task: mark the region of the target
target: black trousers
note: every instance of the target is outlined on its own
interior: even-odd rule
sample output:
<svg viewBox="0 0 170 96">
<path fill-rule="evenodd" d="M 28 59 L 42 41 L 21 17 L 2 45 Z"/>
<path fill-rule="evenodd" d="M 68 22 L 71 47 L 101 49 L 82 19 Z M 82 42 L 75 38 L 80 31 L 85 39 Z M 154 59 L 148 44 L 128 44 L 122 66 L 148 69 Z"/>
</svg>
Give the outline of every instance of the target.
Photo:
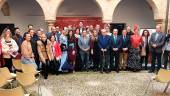
<svg viewBox="0 0 170 96">
<path fill-rule="evenodd" d="M 93 56 L 93 61 L 94 69 L 97 70 L 99 69 L 100 57 L 101 56 Z"/>
<path fill-rule="evenodd" d="M 5 65 L 3 66 L 6 67 L 8 68 L 11 73 L 12 71 L 12 58 L 4 58 Z"/>
<path fill-rule="evenodd" d="M 53 74 L 57 73 L 60 66 L 60 65 L 59 61 L 58 61 L 54 59 L 54 60 L 48 62 L 50 62 L 49 65 L 50 63 L 49 68 L 49 72 Z"/>
<path fill-rule="evenodd" d="M 118 71 L 119 71 L 119 62 L 120 52 L 118 51 L 113 51 L 113 58 L 110 59 L 113 59 L 115 67 L 115 70 Z"/>
<path fill-rule="evenodd" d="M 81 57 L 79 51 L 77 51 L 76 58 L 75 67 L 75 71 L 81 71 L 83 66 L 82 64 Z"/>
<path fill-rule="evenodd" d="M 163 55 L 164 57 L 164 64 L 163 62 L 164 66 L 164 69 L 167 69 L 167 65 L 169 60 L 170 60 L 170 51 L 165 51 Z"/>
<path fill-rule="evenodd" d="M 50 61 L 48 60 L 46 60 L 46 63 L 42 63 L 42 74 L 46 80 L 48 77 L 49 69 Z"/>
<path fill-rule="evenodd" d="M 148 57 L 150 57 L 148 56 L 149 55 L 149 53 L 146 53 L 146 56 L 141 56 L 140 63 L 141 64 L 141 68 L 142 68 L 143 61 L 145 63 L 145 69 L 147 69 L 147 65 L 148 65 Z M 144 61 L 145 61 L 145 62 Z"/>
<path fill-rule="evenodd" d="M 152 53 L 152 60 L 151 64 L 152 62 L 151 67 L 151 71 L 155 71 L 155 65 L 157 59 L 157 71 L 159 71 L 161 67 L 161 61 L 162 53 L 158 53 L 154 51 Z"/>
<path fill-rule="evenodd" d="M 36 66 L 37 64 L 37 69 L 40 70 L 40 60 L 36 58 L 34 58 L 35 60 Z"/>
</svg>

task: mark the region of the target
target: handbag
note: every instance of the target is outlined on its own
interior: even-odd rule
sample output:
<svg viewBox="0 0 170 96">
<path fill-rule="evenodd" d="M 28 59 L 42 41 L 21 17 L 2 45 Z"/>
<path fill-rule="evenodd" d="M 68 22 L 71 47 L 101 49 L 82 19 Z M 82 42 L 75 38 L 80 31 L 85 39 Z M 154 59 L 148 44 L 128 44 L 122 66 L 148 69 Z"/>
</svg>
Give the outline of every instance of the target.
<svg viewBox="0 0 170 96">
<path fill-rule="evenodd" d="M 63 44 L 63 43 L 60 45 L 61 51 L 67 51 L 66 44 Z"/>
<path fill-rule="evenodd" d="M 142 47 L 140 54 L 142 56 L 146 56 L 146 51 L 144 47 Z"/>
</svg>

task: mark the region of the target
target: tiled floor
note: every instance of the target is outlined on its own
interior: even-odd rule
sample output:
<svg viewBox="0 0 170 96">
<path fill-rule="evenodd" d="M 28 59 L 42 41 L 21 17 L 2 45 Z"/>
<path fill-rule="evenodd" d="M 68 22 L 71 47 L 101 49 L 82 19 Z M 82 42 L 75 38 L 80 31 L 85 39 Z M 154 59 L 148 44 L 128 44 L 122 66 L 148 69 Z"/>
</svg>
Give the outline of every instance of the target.
<svg viewBox="0 0 170 96">
<path fill-rule="evenodd" d="M 151 74 L 144 71 L 136 73 L 128 72 L 123 72 L 117 73 L 113 72 L 109 74 L 101 74 L 97 72 L 80 72 L 72 74 L 62 75 L 57 76 L 55 75 L 50 75 L 48 79 L 48 80 L 41 79 L 39 82 L 42 90 L 42 94 L 48 94 L 51 96 L 170 96 L 170 91 L 169 89 L 167 90 L 168 94 L 166 95 L 162 95 L 161 93 L 165 87 L 166 84 L 163 84 L 155 82 L 151 83 L 151 84 L 146 94 L 144 94 L 145 89 L 147 86 L 151 77 L 155 75 L 153 74 Z M 32 89 L 36 89 L 38 88 L 34 88 Z"/>
</svg>

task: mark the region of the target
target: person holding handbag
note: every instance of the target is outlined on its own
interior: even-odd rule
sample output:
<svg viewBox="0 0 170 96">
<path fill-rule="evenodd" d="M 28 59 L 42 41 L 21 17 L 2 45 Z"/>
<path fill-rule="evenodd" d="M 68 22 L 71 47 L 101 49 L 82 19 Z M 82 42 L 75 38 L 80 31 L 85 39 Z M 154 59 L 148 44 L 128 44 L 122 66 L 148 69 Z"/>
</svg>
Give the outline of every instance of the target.
<svg viewBox="0 0 170 96">
<path fill-rule="evenodd" d="M 51 40 L 48 40 L 45 34 L 46 33 L 42 33 L 41 38 L 41 40 L 37 41 L 37 45 L 39 46 L 37 46 L 39 57 L 40 55 L 40 60 L 42 63 L 42 73 L 44 77 L 44 79 L 47 79 L 48 78 L 49 68 L 50 62 L 54 60 L 54 56 L 52 52 L 52 45 L 50 41 Z"/>
<path fill-rule="evenodd" d="M 142 37 L 142 41 L 143 43 L 141 45 L 141 54 L 140 52 L 141 57 L 140 61 L 141 67 L 142 65 L 145 60 L 145 65 L 144 69 L 147 70 L 148 59 L 149 55 L 149 37 L 150 35 L 148 30 L 143 30 Z"/>
<path fill-rule="evenodd" d="M 66 35 L 67 35 L 67 32 L 64 30 L 62 30 L 62 33 L 59 40 L 60 41 L 60 45 L 62 53 L 61 56 L 61 60 L 59 70 L 58 70 L 61 75 L 62 73 L 67 71 L 71 68 L 68 67 L 70 67 L 68 63 L 68 39 Z"/>
<path fill-rule="evenodd" d="M 19 48 L 17 44 L 13 38 L 12 40 L 12 37 L 11 30 L 7 28 L 5 28 L 2 34 L 2 39 L 1 40 L 2 46 L 2 50 L 3 58 L 5 62 L 5 66 L 3 66 L 8 68 L 11 73 L 12 71 L 12 64 L 13 66 L 12 62 L 12 58 L 16 57 L 18 53 Z"/>
</svg>

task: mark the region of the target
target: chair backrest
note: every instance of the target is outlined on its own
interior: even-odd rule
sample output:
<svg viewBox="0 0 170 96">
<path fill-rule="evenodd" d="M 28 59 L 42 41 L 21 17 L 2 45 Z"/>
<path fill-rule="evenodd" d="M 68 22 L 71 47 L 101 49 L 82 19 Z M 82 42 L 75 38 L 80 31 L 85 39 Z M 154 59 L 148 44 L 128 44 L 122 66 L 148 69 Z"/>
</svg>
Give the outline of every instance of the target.
<svg viewBox="0 0 170 96">
<path fill-rule="evenodd" d="M 0 87 L 3 87 L 6 83 L 7 85 L 7 81 L 6 78 L 3 77 L 5 76 L 0 73 Z"/>
<path fill-rule="evenodd" d="M 26 87 L 32 85 L 34 83 L 35 83 L 36 80 L 35 75 L 34 73 L 23 73 L 17 72 L 16 75 L 17 73 L 16 79 L 22 86 Z"/>
<path fill-rule="evenodd" d="M 157 79 L 159 82 L 166 83 L 170 81 L 170 70 L 162 69 L 160 69 L 157 76 Z"/>
<path fill-rule="evenodd" d="M 37 71 L 36 70 L 33 64 L 22 64 L 22 71 L 25 73 L 32 73 L 36 74 Z"/>
<path fill-rule="evenodd" d="M 22 70 L 22 64 L 20 59 L 12 59 L 13 65 L 16 70 Z"/>
<path fill-rule="evenodd" d="M 13 77 L 7 67 L 2 67 L 4 68 L 0 68 L 0 73 L 5 76 L 3 77 L 7 79 L 12 79 Z"/>
<path fill-rule="evenodd" d="M 23 87 L 16 87 L 18 88 L 8 89 L 0 89 L 0 96 L 24 96 L 24 92 L 22 88 Z"/>
</svg>

